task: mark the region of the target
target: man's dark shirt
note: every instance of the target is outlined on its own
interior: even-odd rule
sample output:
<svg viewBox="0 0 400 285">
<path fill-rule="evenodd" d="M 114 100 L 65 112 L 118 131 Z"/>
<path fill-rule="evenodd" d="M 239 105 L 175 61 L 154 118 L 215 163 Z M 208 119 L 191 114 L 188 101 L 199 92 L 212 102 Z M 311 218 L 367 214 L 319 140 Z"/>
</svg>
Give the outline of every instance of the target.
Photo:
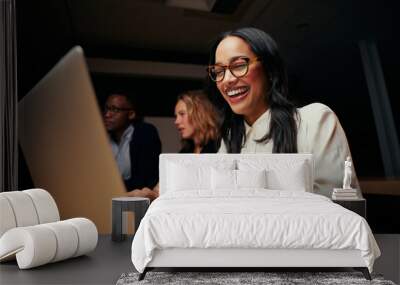
<svg viewBox="0 0 400 285">
<path fill-rule="evenodd" d="M 144 187 L 153 188 L 158 183 L 159 177 L 159 156 L 161 152 L 161 142 L 156 128 L 151 124 L 144 122 L 136 122 L 134 125 L 134 131 L 130 143 L 131 176 L 130 179 L 124 181 L 127 191 L 131 191 L 135 189 L 140 189 Z"/>
</svg>

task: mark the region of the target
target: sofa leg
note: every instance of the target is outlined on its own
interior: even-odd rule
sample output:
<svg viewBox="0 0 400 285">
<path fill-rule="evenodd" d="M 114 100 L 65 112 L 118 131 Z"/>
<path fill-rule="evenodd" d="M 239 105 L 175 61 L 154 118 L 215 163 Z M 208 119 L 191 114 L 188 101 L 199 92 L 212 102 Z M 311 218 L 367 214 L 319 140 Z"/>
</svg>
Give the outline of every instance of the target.
<svg viewBox="0 0 400 285">
<path fill-rule="evenodd" d="M 366 279 L 368 280 L 372 280 L 371 276 L 367 267 L 358 267 L 353 269 L 356 269 L 354 270 L 360 271 L 362 272 L 365 278 Z"/>
<path fill-rule="evenodd" d="M 148 270 L 146 267 L 143 272 L 139 274 L 138 281 L 140 281 L 144 279 L 146 274 Z"/>
</svg>

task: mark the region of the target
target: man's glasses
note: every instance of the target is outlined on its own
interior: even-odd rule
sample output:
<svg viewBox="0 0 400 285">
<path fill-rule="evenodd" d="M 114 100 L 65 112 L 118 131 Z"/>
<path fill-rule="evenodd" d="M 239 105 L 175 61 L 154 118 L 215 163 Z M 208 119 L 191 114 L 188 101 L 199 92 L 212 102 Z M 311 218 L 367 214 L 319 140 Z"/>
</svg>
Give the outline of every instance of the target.
<svg viewBox="0 0 400 285">
<path fill-rule="evenodd" d="M 234 77 L 239 78 L 243 77 L 248 73 L 249 69 L 249 65 L 260 60 L 259 58 L 250 59 L 248 58 L 239 58 L 238 60 L 228 65 L 222 65 L 218 64 L 214 65 L 211 65 L 207 68 L 209 76 L 213 81 L 218 82 L 222 81 L 224 79 L 227 68 L 228 69 Z"/>
<path fill-rule="evenodd" d="M 104 114 L 108 112 L 113 113 L 113 114 L 120 113 L 126 111 L 130 111 L 133 109 L 131 108 L 120 108 L 113 106 L 105 106 L 104 109 Z"/>
</svg>

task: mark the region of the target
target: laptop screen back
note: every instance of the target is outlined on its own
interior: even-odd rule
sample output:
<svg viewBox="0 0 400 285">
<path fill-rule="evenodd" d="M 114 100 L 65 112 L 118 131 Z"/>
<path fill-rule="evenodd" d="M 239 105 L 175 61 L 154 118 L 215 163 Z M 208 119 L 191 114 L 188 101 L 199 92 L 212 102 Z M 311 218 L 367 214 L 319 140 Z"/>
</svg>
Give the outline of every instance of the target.
<svg viewBox="0 0 400 285">
<path fill-rule="evenodd" d="M 75 47 L 64 57 L 57 64 L 18 104 L 19 122 L 19 140 L 35 186 L 49 191 L 56 200 L 62 219 L 81 216 L 86 217 L 94 221 L 100 233 L 109 233 L 111 228 L 111 201 L 112 197 L 124 195 L 125 191 L 123 183 L 111 150 L 101 114 L 91 82 L 81 47 Z"/>
</svg>

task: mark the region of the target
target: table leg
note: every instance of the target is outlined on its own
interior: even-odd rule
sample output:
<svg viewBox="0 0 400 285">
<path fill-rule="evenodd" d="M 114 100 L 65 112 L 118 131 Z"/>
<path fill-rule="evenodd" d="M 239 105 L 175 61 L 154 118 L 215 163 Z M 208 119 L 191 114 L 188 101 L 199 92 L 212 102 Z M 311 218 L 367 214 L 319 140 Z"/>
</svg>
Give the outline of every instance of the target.
<svg viewBox="0 0 400 285">
<path fill-rule="evenodd" d="M 123 240 L 122 227 L 122 203 L 121 203 L 117 201 L 112 201 L 112 240 L 115 241 L 121 241 Z"/>
<path fill-rule="evenodd" d="M 141 222 L 141 221 L 145 214 L 149 206 L 149 201 L 143 201 L 143 202 L 135 204 L 134 206 L 135 220 L 135 234 Z"/>
</svg>

